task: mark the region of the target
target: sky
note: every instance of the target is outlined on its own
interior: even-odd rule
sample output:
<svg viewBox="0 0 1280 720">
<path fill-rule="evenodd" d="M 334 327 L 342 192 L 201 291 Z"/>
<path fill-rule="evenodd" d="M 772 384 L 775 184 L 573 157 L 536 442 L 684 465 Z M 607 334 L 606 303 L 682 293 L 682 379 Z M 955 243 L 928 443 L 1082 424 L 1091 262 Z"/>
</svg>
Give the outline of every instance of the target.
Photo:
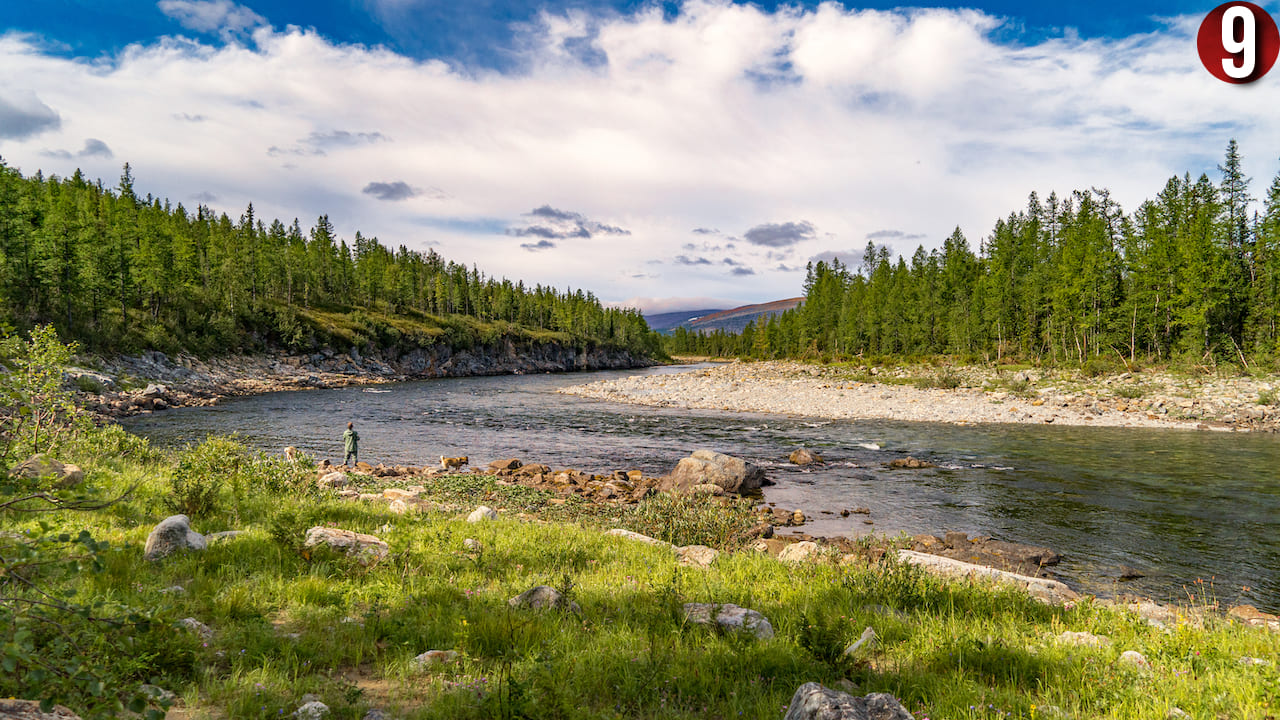
<svg viewBox="0 0 1280 720">
<path fill-rule="evenodd" d="M 1254 195 L 1261 197 L 1280 167 L 1280 70 L 1246 86 L 1223 83 L 1204 70 L 1195 50 L 1195 31 L 1216 2 L 979 2 L 970 4 L 788 3 L 482 0 L 117 0 L 42 0 L 0 4 L 0 157 L 25 173 L 70 175 L 78 168 L 112 186 L 130 162 L 138 192 L 239 216 L 251 201 L 260 217 L 299 218 L 306 229 L 324 212 L 348 241 L 358 229 L 388 245 L 436 251 L 495 276 L 592 291 L 602 300 L 655 312 L 722 307 L 798 296 L 808 261 L 836 257 L 856 265 L 869 241 L 909 257 L 918 245 L 935 249 L 958 226 L 975 249 L 999 219 L 1026 206 L 1028 195 L 1106 187 L 1128 212 L 1155 195 L 1172 175 L 1208 173 L 1214 181 L 1228 140 L 1238 139 Z M 1277 16 L 1280 2 L 1258 3 Z"/>
</svg>

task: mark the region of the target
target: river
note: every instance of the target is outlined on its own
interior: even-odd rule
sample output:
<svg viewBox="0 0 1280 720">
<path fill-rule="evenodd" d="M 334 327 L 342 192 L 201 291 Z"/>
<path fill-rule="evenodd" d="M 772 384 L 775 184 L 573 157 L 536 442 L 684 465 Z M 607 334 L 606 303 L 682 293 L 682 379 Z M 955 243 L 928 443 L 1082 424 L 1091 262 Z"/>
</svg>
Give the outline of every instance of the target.
<svg viewBox="0 0 1280 720">
<path fill-rule="evenodd" d="M 664 474 L 693 449 L 709 448 L 748 459 L 764 467 L 776 485 L 765 489 L 765 500 L 786 509 L 802 509 L 811 520 L 802 530 L 815 535 L 908 534 L 953 530 L 1053 548 L 1064 556 L 1055 573 L 1075 588 L 1103 595 L 1136 594 L 1159 600 L 1215 599 L 1225 604 L 1248 603 L 1273 612 L 1280 610 L 1280 436 L 1188 431 L 1018 425 L 963 426 L 885 421 L 829 421 L 784 416 L 624 405 L 557 394 L 557 388 L 623 375 L 688 371 L 688 366 L 592 373 L 438 379 L 379 386 L 277 393 L 228 400 L 215 407 L 178 409 L 124 420 L 125 427 L 167 448 L 199 440 L 209 434 L 239 433 L 248 444 L 275 452 L 290 444 L 318 458 L 341 460 L 341 432 L 352 421 L 361 434 L 361 459 L 376 464 L 435 464 L 440 456 L 469 455 L 475 465 L 506 457 L 593 472 L 640 468 L 648 475 Z M 820 451 L 828 462 L 818 468 L 798 468 L 785 459 L 799 445 Z M 907 455 L 935 463 L 937 469 L 889 470 L 883 463 Z M 839 516 L 842 508 L 869 507 L 870 515 Z M 1124 566 L 1140 570 L 1146 577 L 1121 581 Z"/>
</svg>

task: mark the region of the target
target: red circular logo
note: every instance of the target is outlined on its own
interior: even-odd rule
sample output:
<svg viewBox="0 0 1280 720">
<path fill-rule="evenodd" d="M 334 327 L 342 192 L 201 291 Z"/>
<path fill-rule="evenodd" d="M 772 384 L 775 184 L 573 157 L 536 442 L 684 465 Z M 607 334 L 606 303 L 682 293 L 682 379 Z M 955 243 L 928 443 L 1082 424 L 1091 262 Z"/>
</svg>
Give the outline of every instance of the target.
<svg viewBox="0 0 1280 720">
<path fill-rule="evenodd" d="M 1201 24 L 1197 37 L 1197 48 L 1200 59 L 1209 72 L 1222 81 L 1235 84 L 1250 83 L 1259 79 L 1271 69 L 1280 53 L 1280 33 L 1275 22 L 1267 12 L 1253 3 L 1236 1 L 1222 4 L 1209 13 Z"/>
</svg>

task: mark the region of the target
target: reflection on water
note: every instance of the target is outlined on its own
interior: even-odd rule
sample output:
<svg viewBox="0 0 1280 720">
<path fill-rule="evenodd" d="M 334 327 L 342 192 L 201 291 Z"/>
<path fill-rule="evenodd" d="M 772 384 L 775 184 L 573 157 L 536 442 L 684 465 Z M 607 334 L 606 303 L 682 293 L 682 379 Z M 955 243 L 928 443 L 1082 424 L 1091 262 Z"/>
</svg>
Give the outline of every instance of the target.
<svg viewBox="0 0 1280 720">
<path fill-rule="evenodd" d="M 1196 579 L 1213 580 L 1218 600 L 1280 608 L 1280 436 L 1183 431 L 1046 426 L 967 426 L 879 421 L 829 421 L 781 416 L 629 406 L 556 394 L 558 387 L 622 375 L 674 372 L 684 368 L 655 368 L 640 371 L 444 379 L 383 386 L 375 393 L 356 388 L 281 393 L 227 401 L 217 407 L 181 409 L 128 420 L 125 426 L 161 445 L 178 445 L 215 433 L 237 432 L 254 445 L 275 452 L 290 444 L 319 458 L 341 459 L 341 432 L 350 420 L 361 433 L 361 460 L 394 464 L 434 464 L 439 456 L 469 455 L 475 464 L 511 457 L 598 472 L 629 468 L 662 475 L 691 450 L 709 448 L 750 459 L 764 467 L 778 484 L 765 490 L 766 500 L 786 509 L 802 509 L 812 520 L 803 530 L 817 535 L 961 531 L 1054 548 L 1065 556 L 1058 573 L 1075 586 L 1100 593 L 1127 592 L 1182 599 Z M 798 468 L 785 459 L 800 444 L 820 451 L 829 462 L 819 468 Z M 888 470 L 882 463 L 908 454 L 938 464 L 935 470 Z M 1125 584 L 1117 579 L 1122 565 L 1136 568 L 1148 576 Z M 840 518 L 841 508 L 868 507 L 872 514 Z"/>
</svg>

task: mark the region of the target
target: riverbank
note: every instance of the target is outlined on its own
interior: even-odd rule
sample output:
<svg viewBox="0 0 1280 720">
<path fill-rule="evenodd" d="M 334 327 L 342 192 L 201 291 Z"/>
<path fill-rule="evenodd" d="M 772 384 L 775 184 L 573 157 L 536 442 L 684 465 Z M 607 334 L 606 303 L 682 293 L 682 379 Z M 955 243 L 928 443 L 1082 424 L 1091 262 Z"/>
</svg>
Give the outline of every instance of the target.
<svg viewBox="0 0 1280 720">
<path fill-rule="evenodd" d="M 55 523 L 49 533 L 88 531 L 109 543 L 100 571 L 42 576 L 49 590 L 110 599 L 113 609 L 143 609 L 154 618 L 147 630 L 90 625 L 87 661 L 109 681 L 102 696 L 63 694 L 56 699 L 79 713 L 147 680 L 151 697 L 171 697 L 170 718 L 279 717 L 322 702 L 333 718 L 479 718 L 553 714 L 567 718 L 780 718 L 802 685 L 812 681 L 856 695 L 889 692 L 917 718 L 1073 717 L 1160 718 L 1177 708 L 1195 717 L 1263 718 L 1272 711 L 1278 655 L 1273 633 L 1214 611 L 1207 595 L 1182 608 L 1137 608 L 1081 598 L 1062 604 L 1041 604 L 1015 586 L 936 578 L 899 559 L 792 544 L 788 556 L 734 538 L 733 527 L 754 520 L 710 497 L 652 496 L 633 506 L 568 500 L 495 474 L 350 478 L 378 500 L 347 499 L 339 489 L 317 488 L 313 466 L 255 454 L 228 441 L 213 440 L 172 457 L 91 447 L 69 456 L 84 468 L 84 487 L 110 497 L 134 487 L 120 505 L 84 513 L 3 520 L 6 531 L 39 534 L 39 520 Z M 152 540 L 160 522 L 189 501 L 181 549 Z M 0 695 L 29 692 L 25 659 L 0 678 Z M 45 647 L 44 661 L 63 661 L 68 645 Z M 613 529 L 650 534 L 653 543 Z M 72 616 L 64 630 L 77 631 L 81 622 Z"/>
<path fill-rule="evenodd" d="M 771 413 L 838 419 L 881 419 L 962 424 L 975 423 L 1007 423 L 1275 432 L 1280 426 L 1279 378 L 1183 376 L 1160 372 L 1137 372 L 1090 378 L 1070 370 L 1002 370 L 980 367 L 941 367 L 918 365 L 891 367 L 823 366 L 780 361 L 760 362 L 736 362 L 686 373 L 608 380 L 561 389 L 563 393 L 609 401 L 645 405 Z"/>
<path fill-rule="evenodd" d="M 656 364 L 653 359 L 637 357 L 626 351 L 595 349 L 585 350 L 549 343 L 520 347 L 509 341 L 456 351 L 443 344 L 385 357 L 379 354 L 362 354 L 356 349 L 341 354 L 328 349 L 306 355 L 278 352 L 265 355 L 235 355 L 203 359 L 188 355 L 172 357 L 154 350 L 139 355 L 80 359 L 82 367 L 71 367 L 65 374 L 79 389 L 79 405 L 101 416 L 119 418 L 178 407 L 215 405 L 224 398 L 284 391 L 342 387 L 434 378 L 638 368 Z"/>
</svg>

